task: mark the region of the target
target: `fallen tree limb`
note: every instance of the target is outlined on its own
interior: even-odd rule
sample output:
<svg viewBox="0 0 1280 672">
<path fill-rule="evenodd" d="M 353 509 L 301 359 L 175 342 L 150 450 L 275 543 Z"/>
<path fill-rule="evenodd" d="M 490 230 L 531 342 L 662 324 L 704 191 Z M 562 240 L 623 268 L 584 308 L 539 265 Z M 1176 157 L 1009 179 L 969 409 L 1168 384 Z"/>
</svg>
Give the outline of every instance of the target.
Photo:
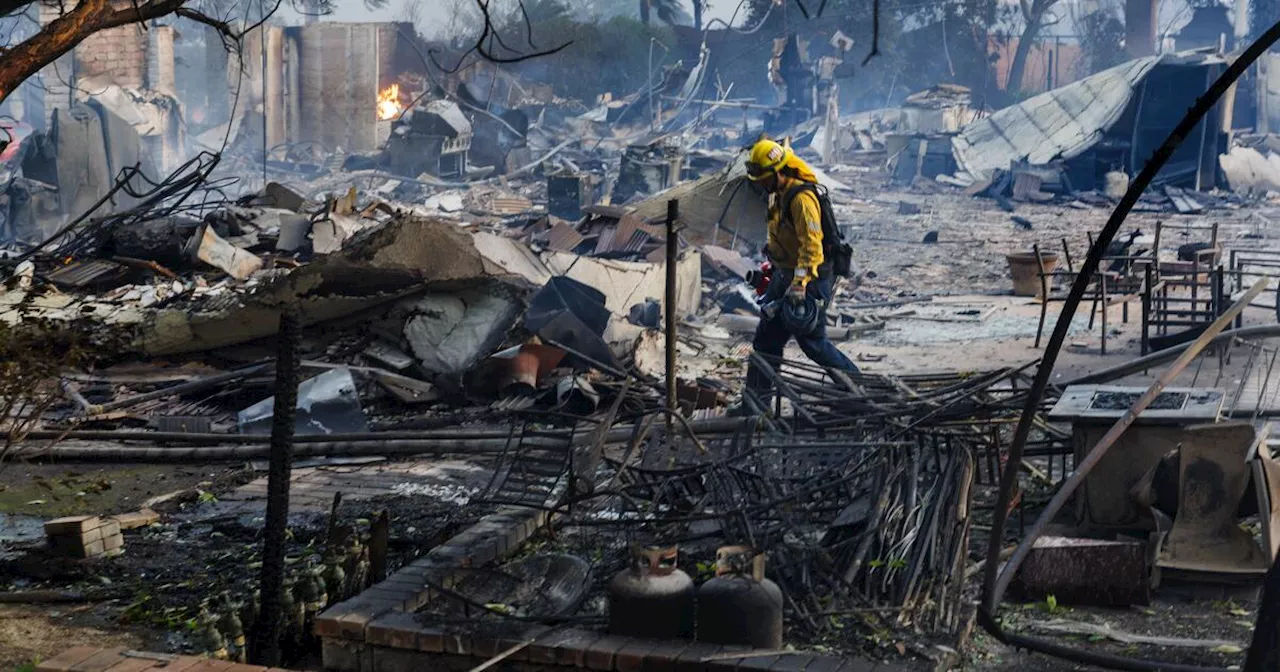
<svg viewBox="0 0 1280 672">
<path fill-rule="evenodd" d="M 1071 635 L 1085 635 L 1093 637 L 1101 637 L 1125 644 L 1145 644 L 1165 647 L 1214 649 L 1230 647 L 1236 650 L 1243 650 L 1243 643 L 1225 640 L 1208 640 L 1168 637 L 1130 633 L 1113 629 L 1109 626 L 1068 620 L 1056 620 L 1048 622 L 1030 622 L 1032 628 L 1046 632 Z"/>
</svg>

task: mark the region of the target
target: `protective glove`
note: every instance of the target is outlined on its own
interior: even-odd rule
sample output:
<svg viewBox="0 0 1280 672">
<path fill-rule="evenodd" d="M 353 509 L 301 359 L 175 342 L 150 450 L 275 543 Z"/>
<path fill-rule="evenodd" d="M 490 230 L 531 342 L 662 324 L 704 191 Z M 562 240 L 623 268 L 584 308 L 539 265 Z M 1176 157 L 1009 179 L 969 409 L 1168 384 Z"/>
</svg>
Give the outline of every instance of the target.
<svg viewBox="0 0 1280 672">
<path fill-rule="evenodd" d="M 798 305 L 804 301 L 806 297 L 806 287 L 804 283 L 798 280 L 792 282 L 788 289 L 786 296 L 787 300 L 794 305 Z"/>
</svg>

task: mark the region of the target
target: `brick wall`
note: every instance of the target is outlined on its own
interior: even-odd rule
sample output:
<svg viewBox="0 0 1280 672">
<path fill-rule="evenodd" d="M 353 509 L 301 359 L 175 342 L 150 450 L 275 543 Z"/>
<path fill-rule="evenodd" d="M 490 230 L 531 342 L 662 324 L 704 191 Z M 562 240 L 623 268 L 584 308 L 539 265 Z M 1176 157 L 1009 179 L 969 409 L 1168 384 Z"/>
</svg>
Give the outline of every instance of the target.
<svg viewBox="0 0 1280 672">
<path fill-rule="evenodd" d="M 138 25 L 127 25 L 95 33 L 87 38 L 71 52 L 40 71 L 39 75 L 44 91 L 44 124 L 47 129 L 55 108 L 66 109 L 71 101 L 70 89 L 73 83 L 88 77 L 107 76 L 122 86 L 138 89 L 147 87 L 152 78 L 172 78 L 173 66 L 172 33 L 168 31 L 161 39 L 161 45 L 152 46 L 148 32 Z M 39 22 L 44 25 L 58 17 L 62 11 L 57 3 L 41 2 L 38 13 Z M 130 7 L 128 1 L 115 0 L 116 7 Z M 155 68 L 148 68 L 148 57 L 158 62 Z M 74 6 L 74 1 L 65 5 L 67 12 Z M 154 75 L 149 74 L 151 69 L 158 70 Z M 171 31 L 171 27 L 160 30 Z"/>
<path fill-rule="evenodd" d="M 154 26 L 149 31 L 149 46 L 146 62 L 146 71 L 148 87 L 155 90 L 167 93 L 176 93 L 174 41 L 175 37 L 173 26 Z"/>
<path fill-rule="evenodd" d="M 95 33 L 85 39 L 75 50 L 77 75 L 83 77 L 108 75 L 118 84 L 125 87 L 139 89 L 147 84 L 148 35 L 139 25 L 127 25 Z"/>
</svg>

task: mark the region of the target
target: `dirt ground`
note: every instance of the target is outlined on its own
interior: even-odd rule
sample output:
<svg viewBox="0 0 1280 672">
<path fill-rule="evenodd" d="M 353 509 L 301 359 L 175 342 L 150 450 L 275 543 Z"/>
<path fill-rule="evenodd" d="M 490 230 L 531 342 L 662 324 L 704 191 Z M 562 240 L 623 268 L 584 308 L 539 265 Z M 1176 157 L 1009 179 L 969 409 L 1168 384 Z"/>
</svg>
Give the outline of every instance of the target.
<svg viewBox="0 0 1280 672">
<path fill-rule="evenodd" d="M 80 605 L 60 605 L 54 608 L 48 606 L 0 605 L 0 670 L 19 670 L 25 665 L 49 659 L 72 646 L 85 644 L 104 647 L 121 647 L 140 650 L 154 650 L 157 638 L 152 634 L 121 628 L 118 624 L 107 622 L 92 613 L 93 607 Z"/>
<path fill-rule="evenodd" d="M 151 499 L 172 495 L 177 502 L 198 498 L 200 492 L 220 492 L 240 483 L 246 476 L 242 470 L 219 465 L 207 467 L 178 465 L 123 465 L 37 464 L 20 462 L 0 464 L 0 513 L 35 516 L 46 518 L 74 515 L 122 513 L 139 510 Z"/>
</svg>

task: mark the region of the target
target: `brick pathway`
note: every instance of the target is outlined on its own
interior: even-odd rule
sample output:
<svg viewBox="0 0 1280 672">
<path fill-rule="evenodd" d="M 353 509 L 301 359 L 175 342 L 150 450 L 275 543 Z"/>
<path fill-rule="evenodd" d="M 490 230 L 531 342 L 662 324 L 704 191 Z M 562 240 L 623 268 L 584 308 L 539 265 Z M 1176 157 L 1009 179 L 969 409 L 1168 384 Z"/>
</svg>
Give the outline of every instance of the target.
<svg viewBox="0 0 1280 672">
<path fill-rule="evenodd" d="M 278 668 L 269 669 L 261 666 L 244 665 L 198 657 L 133 651 L 118 648 L 106 649 L 78 645 L 41 664 L 36 667 L 37 672 L 141 672 L 154 670 L 168 672 L 289 672 Z"/>
</svg>

